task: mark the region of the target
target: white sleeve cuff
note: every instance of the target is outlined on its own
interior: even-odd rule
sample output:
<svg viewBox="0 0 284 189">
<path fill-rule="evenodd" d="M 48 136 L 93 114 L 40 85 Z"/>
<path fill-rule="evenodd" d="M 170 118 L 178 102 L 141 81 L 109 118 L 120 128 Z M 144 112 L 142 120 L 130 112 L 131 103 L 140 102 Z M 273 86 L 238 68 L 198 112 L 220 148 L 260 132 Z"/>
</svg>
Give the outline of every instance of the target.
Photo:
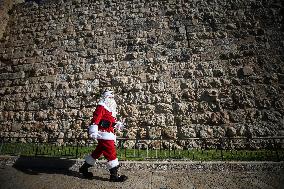
<svg viewBox="0 0 284 189">
<path fill-rule="evenodd" d="M 89 126 L 89 134 L 96 133 L 98 132 L 98 125 L 93 124 Z"/>
</svg>

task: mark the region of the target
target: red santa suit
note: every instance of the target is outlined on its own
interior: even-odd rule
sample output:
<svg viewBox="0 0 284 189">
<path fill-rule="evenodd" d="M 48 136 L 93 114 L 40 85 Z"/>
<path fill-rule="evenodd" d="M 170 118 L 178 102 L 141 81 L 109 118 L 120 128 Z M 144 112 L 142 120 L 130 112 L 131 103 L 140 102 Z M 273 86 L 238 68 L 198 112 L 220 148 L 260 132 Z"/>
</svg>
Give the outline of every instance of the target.
<svg viewBox="0 0 284 189">
<path fill-rule="evenodd" d="M 88 168 L 94 165 L 97 159 L 102 155 L 108 160 L 107 164 L 110 172 L 110 182 L 122 182 L 126 180 L 128 176 L 122 175 L 118 175 L 119 164 L 116 153 L 115 145 L 116 137 L 114 133 L 114 128 L 121 130 L 124 128 L 124 124 L 120 122 L 117 122 L 116 117 L 116 103 L 113 97 L 112 91 L 106 91 L 103 95 L 93 115 L 92 122 L 89 128 L 89 135 L 90 137 L 98 140 L 98 144 L 96 148 L 90 155 L 86 157 L 83 165 L 79 168 L 79 172 L 82 173 L 85 178 L 92 178 L 93 176 L 92 172 L 88 172 Z"/>
<path fill-rule="evenodd" d="M 92 124 L 89 129 L 90 136 L 93 138 L 97 138 L 98 144 L 95 149 L 90 155 L 85 158 L 86 162 L 91 165 L 94 165 L 95 161 L 102 155 L 108 160 L 108 169 L 110 169 L 119 165 L 118 159 L 117 158 L 115 146 L 116 136 L 114 133 L 114 128 L 116 125 L 116 105 L 115 103 L 115 108 L 111 108 L 104 100 L 100 101 L 96 109 L 93 114 L 92 123 Z M 92 129 L 96 135 L 92 137 Z"/>
</svg>

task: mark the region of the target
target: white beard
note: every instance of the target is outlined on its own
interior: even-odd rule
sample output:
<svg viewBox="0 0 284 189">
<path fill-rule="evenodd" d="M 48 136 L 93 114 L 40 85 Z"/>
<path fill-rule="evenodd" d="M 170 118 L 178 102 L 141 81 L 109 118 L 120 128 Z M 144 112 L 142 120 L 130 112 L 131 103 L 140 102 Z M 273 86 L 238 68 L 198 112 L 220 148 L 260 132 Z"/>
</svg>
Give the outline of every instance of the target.
<svg viewBox="0 0 284 189">
<path fill-rule="evenodd" d="M 112 112 L 116 112 L 117 106 L 116 101 L 112 98 L 107 98 L 106 100 L 105 98 L 105 103 L 109 108 L 111 111 Z"/>
<path fill-rule="evenodd" d="M 105 106 L 106 109 L 111 112 L 113 117 L 116 117 L 117 111 L 117 106 L 116 101 L 112 98 L 104 98 L 100 100 L 99 103 L 100 104 L 104 106 Z"/>
</svg>

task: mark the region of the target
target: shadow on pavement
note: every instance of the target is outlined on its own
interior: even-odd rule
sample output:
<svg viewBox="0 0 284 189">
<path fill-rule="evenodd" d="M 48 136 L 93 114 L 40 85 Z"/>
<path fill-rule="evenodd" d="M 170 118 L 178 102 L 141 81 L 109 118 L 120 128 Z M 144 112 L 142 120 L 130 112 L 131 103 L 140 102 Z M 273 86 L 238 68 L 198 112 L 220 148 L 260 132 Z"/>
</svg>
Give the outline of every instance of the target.
<svg viewBox="0 0 284 189">
<path fill-rule="evenodd" d="M 83 179 L 84 179 L 80 173 L 76 171 L 70 170 L 70 169 L 76 162 L 75 160 L 58 158 L 54 157 L 50 158 L 51 157 L 30 157 L 20 156 L 13 165 L 14 168 L 26 174 L 33 175 L 37 175 L 41 173 L 54 174 L 61 174 L 69 176 L 77 177 Z M 95 176 L 91 179 L 105 181 L 108 181 L 108 178 L 98 177 L 100 176 Z"/>
</svg>

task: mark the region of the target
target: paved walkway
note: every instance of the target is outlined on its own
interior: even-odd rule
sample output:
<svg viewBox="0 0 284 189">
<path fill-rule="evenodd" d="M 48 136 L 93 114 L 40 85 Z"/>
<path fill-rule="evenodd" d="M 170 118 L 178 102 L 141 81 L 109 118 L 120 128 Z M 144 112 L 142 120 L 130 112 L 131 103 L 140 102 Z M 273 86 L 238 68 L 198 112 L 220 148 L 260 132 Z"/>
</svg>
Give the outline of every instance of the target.
<svg viewBox="0 0 284 189">
<path fill-rule="evenodd" d="M 152 165 L 147 164 L 145 169 L 145 163 L 135 163 L 136 167 L 127 166 L 127 162 L 122 163 L 123 166 L 119 172 L 126 175 L 130 178 L 125 183 L 112 183 L 108 181 L 109 174 L 107 170 L 101 165 L 91 169 L 94 175 L 94 179 L 90 180 L 82 179 L 80 174 L 78 174 L 78 169 L 80 162 L 75 165 L 74 162 L 65 159 L 63 164 L 67 164 L 68 170 L 65 165 L 58 169 L 54 167 L 60 167 L 58 163 L 62 166 L 62 161 L 53 162 L 47 161 L 30 161 L 29 163 L 25 160 L 18 160 L 11 164 L 2 161 L 0 171 L 0 189 L 96 189 L 100 188 L 147 189 L 210 189 L 223 189 L 227 188 L 234 189 L 252 189 L 256 188 L 265 189 L 279 189 L 284 187 L 284 173 L 282 167 L 272 170 L 267 169 L 250 171 L 230 171 L 226 170 L 220 171 L 206 169 L 205 171 L 201 169 L 190 169 L 186 168 L 183 170 L 179 168 L 175 169 L 174 163 L 169 166 L 174 168 L 165 170 L 149 169 Z M 178 164 L 179 167 L 186 167 L 187 163 Z"/>
</svg>

